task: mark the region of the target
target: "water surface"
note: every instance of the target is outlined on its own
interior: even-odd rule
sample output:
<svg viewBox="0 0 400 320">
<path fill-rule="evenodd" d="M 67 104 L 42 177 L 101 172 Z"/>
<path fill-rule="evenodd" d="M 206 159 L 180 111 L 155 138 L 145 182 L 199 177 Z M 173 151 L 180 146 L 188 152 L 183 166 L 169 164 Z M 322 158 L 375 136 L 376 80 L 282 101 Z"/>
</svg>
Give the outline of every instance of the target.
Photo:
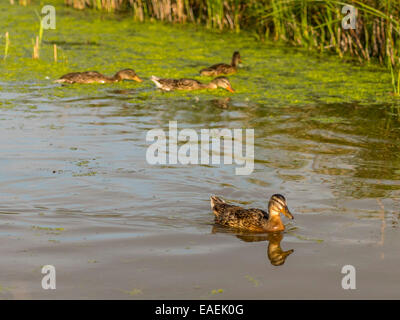
<svg viewBox="0 0 400 320">
<path fill-rule="evenodd" d="M 0 297 L 4 299 L 19 298 L 258 298 L 398 298 L 399 233 L 398 226 L 400 202 L 399 101 L 390 95 L 390 76 L 378 67 L 366 67 L 274 43 L 259 43 L 249 34 L 221 34 L 190 26 L 171 26 L 155 23 L 138 24 L 128 18 L 74 11 L 57 5 L 57 30 L 45 30 L 39 61 L 33 61 L 31 39 L 38 33 L 37 6 L 21 7 L 2 4 L 0 14 L 2 30 L 9 30 L 11 44 L 8 59 L 0 64 L 0 223 L 1 258 Z M 255 132 L 255 171 L 249 176 L 236 176 L 234 165 L 177 165 L 151 166 L 146 161 L 146 133 L 153 128 L 167 129 L 170 120 L 178 121 L 178 128 L 253 128 Z M 264 208 L 273 192 L 285 194 L 295 221 L 284 220 L 287 228 L 281 239 L 246 234 L 214 226 L 208 198 L 215 193 L 234 203 Z M 224 90 L 182 93 L 164 93 L 157 91 L 148 79 L 152 75 L 167 77 L 198 77 L 198 70 L 213 63 L 229 61 L 234 50 L 240 51 L 244 61 L 239 73 L 229 78 L 236 91 L 233 95 Z M 96 70 L 109 75 L 129 66 L 146 80 L 141 84 L 130 82 L 107 85 L 81 85 L 62 86 L 51 82 L 66 72 Z M 57 291 L 42 291 L 40 268 L 48 263 L 57 268 Z M 357 290 L 347 292 L 341 288 L 341 267 L 348 264 L 355 265 L 357 272 Z M 59 63 L 51 61 L 54 42 L 59 49 Z M 283 252 L 293 250 L 281 263 L 279 245 Z"/>
</svg>

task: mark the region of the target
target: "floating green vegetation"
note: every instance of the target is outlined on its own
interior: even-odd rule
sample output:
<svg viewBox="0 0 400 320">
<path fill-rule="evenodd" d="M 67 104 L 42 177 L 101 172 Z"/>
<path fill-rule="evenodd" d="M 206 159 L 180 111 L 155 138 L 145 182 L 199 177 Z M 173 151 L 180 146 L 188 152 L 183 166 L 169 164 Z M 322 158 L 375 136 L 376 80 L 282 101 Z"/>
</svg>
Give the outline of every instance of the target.
<svg viewBox="0 0 400 320">
<path fill-rule="evenodd" d="M 48 227 L 36 226 L 32 226 L 33 231 L 34 230 L 38 230 L 53 231 L 65 231 L 65 229 L 61 227 Z"/>
<path fill-rule="evenodd" d="M 343 119 L 338 117 L 312 117 L 307 120 L 311 120 L 324 124 L 332 124 L 339 123 L 343 122 Z"/>
<path fill-rule="evenodd" d="M 260 284 L 260 282 L 256 279 L 249 275 L 247 275 L 244 277 L 256 287 L 258 287 Z"/>
<path fill-rule="evenodd" d="M 11 109 L 15 107 L 15 104 L 9 101 L 0 101 L 0 109 Z"/>
<path fill-rule="evenodd" d="M 213 289 L 211 292 L 212 295 L 221 294 L 225 291 L 222 289 Z"/>
<path fill-rule="evenodd" d="M 39 88 L 42 97 L 50 101 L 74 102 L 80 101 L 82 106 L 95 107 L 102 106 L 101 97 L 111 97 L 122 99 L 130 106 L 136 108 L 175 104 L 191 104 L 193 108 L 201 108 L 203 101 L 212 101 L 216 98 L 232 98 L 232 102 L 227 102 L 226 107 L 244 107 L 249 109 L 265 105 L 280 107 L 295 105 L 315 105 L 330 103 L 345 103 L 374 104 L 391 103 L 399 106 L 400 101 L 391 95 L 391 76 L 384 67 L 358 66 L 351 63 L 343 63 L 333 56 L 313 54 L 306 49 L 288 47 L 278 42 L 255 42 L 253 32 L 223 33 L 203 29 L 195 25 L 166 25 L 160 22 L 149 21 L 145 24 L 133 21 L 130 16 L 114 15 L 100 15 L 94 11 L 80 12 L 64 6 L 62 1 L 57 1 L 57 30 L 44 30 L 40 47 L 40 59 L 32 61 L 30 40 L 37 31 L 37 17 L 34 11 L 40 8 L 36 5 L 24 7 L 0 3 L 0 24 L 9 30 L 10 42 L 7 59 L 0 65 L 0 80 L 16 84 L 11 90 L 28 91 L 32 83 Z M 190 77 L 206 82 L 211 79 L 199 76 L 199 69 L 218 62 L 229 62 L 234 50 L 240 51 L 244 61 L 238 73 L 228 77 L 236 93 L 232 94 L 222 89 L 191 92 L 160 92 L 148 78 L 152 75 L 170 78 Z M 133 68 L 145 81 L 141 83 L 127 81 L 122 83 L 98 85 L 75 85 L 63 86 L 51 82 L 64 74 L 73 71 L 96 70 L 109 76 L 124 68 Z M 54 63 L 54 44 L 59 50 L 58 63 Z M 87 96 L 91 98 L 90 105 L 86 103 Z M 97 104 L 94 98 L 100 99 Z"/>
<path fill-rule="evenodd" d="M 129 294 L 131 296 L 141 295 L 143 293 L 141 289 L 133 288 L 135 289 L 133 289 L 129 291 L 122 291 L 125 293 Z"/>
<path fill-rule="evenodd" d="M 90 162 L 86 160 L 81 160 L 83 161 L 79 161 L 75 164 L 78 166 L 87 166 Z"/>
<path fill-rule="evenodd" d="M 86 173 L 75 173 L 71 175 L 74 177 L 83 177 L 88 176 L 86 177 L 93 176 L 94 176 L 98 173 L 95 171 L 90 171 Z"/>
<path fill-rule="evenodd" d="M 358 26 L 355 30 L 342 28 L 342 21 L 345 15 L 341 11 L 346 2 L 333 0 L 295 0 L 291 1 L 271 0 L 249 0 L 244 4 L 237 0 L 194 0 L 181 2 L 172 0 L 112 0 L 100 3 L 95 1 L 81 0 L 66 0 L 67 4 L 79 9 L 94 8 L 110 12 L 121 11 L 128 11 L 133 14 L 135 20 L 142 21 L 149 19 L 155 19 L 178 23 L 190 22 L 204 24 L 210 28 L 221 30 L 228 28 L 237 32 L 243 28 L 250 30 L 254 33 L 257 39 L 262 40 L 269 37 L 275 40 L 280 40 L 320 52 L 327 51 L 336 53 L 340 57 L 347 55 L 355 57 L 361 62 L 374 59 L 385 65 L 390 72 L 393 91 L 396 95 L 400 95 L 400 51 L 399 47 L 400 37 L 400 3 L 389 0 L 378 1 L 374 0 L 354 1 L 350 2 L 358 12 L 356 22 Z"/>
<path fill-rule="evenodd" d="M 301 240 L 308 241 L 310 241 L 318 243 L 321 243 L 325 240 L 320 239 L 316 239 L 310 238 L 300 235 L 296 234 L 292 232 L 288 232 L 288 234 L 289 234 L 296 237 L 297 238 Z"/>
</svg>

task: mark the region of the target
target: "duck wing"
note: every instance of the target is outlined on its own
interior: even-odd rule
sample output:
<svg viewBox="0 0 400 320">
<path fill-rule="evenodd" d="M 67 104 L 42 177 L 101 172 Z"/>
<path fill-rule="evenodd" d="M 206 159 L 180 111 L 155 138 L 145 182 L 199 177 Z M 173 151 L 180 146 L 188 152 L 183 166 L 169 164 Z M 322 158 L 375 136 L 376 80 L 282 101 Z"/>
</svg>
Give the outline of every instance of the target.
<svg viewBox="0 0 400 320">
<path fill-rule="evenodd" d="M 107 78 L 107 77 L 100 73 L 96 71 L 84 71 L 86 72 L 81 72 L 80 75 L 79 80 L 86 83 L 97 82 L 103 82 L 108 79 Z"/>
<path fill-rule="evenodd" d="M 58 78 L 57 82 L 76 83 L 80 83 L 97 82 L 104 80 L 105 76 L 100 73 L 96 71 L 87 71 L 83 72 L 78 72 L 70 73 L 63 75 L 59 80 Z"/>
<path fill-rule="evenodd" d="M 230 65 L 228 64 L 222 63 L 218 63 L 220 64 L 216 64 L 204 69 L 200 70 L 200 74 L 202 75 L 209 76 L 214 76 L 222 74 L 227 74 L 235 72 L 236 69 Z"/>
<path fill-rule="evenodd" d="M 231 65 L 223 63 L 217 63 L 219 64 L 215 64 L 209 67 L 208 69 L 211 69 L 218 70 L 226 68 L 231 67 Z"/>
<path fill-rule="evenodd" d="M 268 218 L 268 213 L 260 209 L 253 208 L 247 209 L 237 206 L 231 205 L 224 203 L 218 203 L 213 207 L 213 211 L 215 215 L 215 221 L 220 224 L 229 226 L 234 227 L 250 229 L 261 229 L 264 220 Z"/>
<path fill-rule="evenodd" d="M 184 90 L 191 90 L 198 89 L 202 87 L 202 83 L 194 79 L 191 79 L 184 78 L 177 80 L 177 89 Z"/>
<path fill-rule="evenodd" d="M 60 83 L 64 82 L 69 83 L 74 83 L 76 79 L 78 79 L 81 74 L 81 72 L 75 72 L 73 73 L 69 73 L 62 76 L 57 80 L 54 81 L 56 82 L 60 82 Z"/>
<path fill-rule="evenodd" d="M 81 72 L 81 75 L 84 77 L 104 77 L 104 75 L 96 71 L 84 71 L 86 72 Z"/>
</svg>

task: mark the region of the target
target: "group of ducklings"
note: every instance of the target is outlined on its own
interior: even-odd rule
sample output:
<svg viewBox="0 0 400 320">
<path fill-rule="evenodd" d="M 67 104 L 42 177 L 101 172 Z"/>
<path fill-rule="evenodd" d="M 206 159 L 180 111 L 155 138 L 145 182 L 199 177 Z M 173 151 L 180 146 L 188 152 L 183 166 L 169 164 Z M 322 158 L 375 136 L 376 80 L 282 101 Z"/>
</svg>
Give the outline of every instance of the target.
<svg viewBox="0 0 400 320">
<path fill-rule="evenodd" d="M 216 196 L 211 196 L 211 208 L 215 216 L 215 222 L 221 225 L 256 232 L 280 232 L 285 230 L 285 227 L 281 220 L 280 213 L 290 219 L 294 219 L 288 208 L 285 197 L 279 194 L 274 194 L 270 199 L 268 206 L 268 211 L 253 208 L 247 209 L 237 206 L 228 204 L 223 200 Z M 224 75 L 232 74 L 237 72 L 237 68 L 241 60 L 240 53 L 237 51 L 233 53 L 232 60 L 230 64 L 221 63 L 215 64 L 207 68 L 200 70 L 200 75 L 205 76 L 219 76 L 208 83 L 203 83 L 197 80 L 184 78 L 180 79 L 165 79 L 154 76 L 150 78 L 158 88 L 164 91 L 212 89 L 223 88 L 233 93 L 234 91 L 228 79 Z M 92 71 L 69 73 L 54 82 L 63 83 L 109 83 L 127 80 L 133 80 L 139 82 L 143 81 L 136 73 L 133 69 L 122 69 L 113 76 L 106 76 L 96 71 Z"/>
<path fill-rule="evenodd" d="M 166 79 L 153 76 L 150 78 L 158 88 L 164 91 L 183 90 L 189 90 L 212 89 L 223 88 L 233 93 L 234 91 L 229 81 L 224 75 L 232 74 L 237 72 L 237 66 L 241 61 L 240 52 L 234 52 L 232 59 L 231 64 L 219 63 L 199 71 L 202 76 L 219 76 L 208 83 L 203 83 L 197 80 L 188 78 L 176 79 Z M 124 69 L 119 71 L 113 76 L 107 76 L 95 71 L 90 71 L 69 73 L 56 80 L 57 83 L 67 83 L 71 84 L 76 83 L 109 83 L 127 80 L 131 80 L 139 82 L 143 81 L 136 73 L 133 69 Z"/>
</svg>

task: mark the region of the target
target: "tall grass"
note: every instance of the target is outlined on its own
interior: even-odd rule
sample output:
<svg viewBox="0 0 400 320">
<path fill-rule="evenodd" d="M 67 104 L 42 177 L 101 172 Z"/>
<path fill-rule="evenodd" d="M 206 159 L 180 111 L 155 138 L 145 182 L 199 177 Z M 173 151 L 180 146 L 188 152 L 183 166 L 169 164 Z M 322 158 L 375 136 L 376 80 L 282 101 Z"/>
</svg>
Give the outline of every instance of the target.
<svg viewBox="0 0 400 320">
<path fill-rule="evenodd" d="M 5 43 L 4 56 L 3 58 L 5 61 L 8 55 L 9 45 L 10 43 L 9 38 L 9 34 L 8 30 L 5 34 Z"/>
<path fill-rule="evenodd" d="M 139 21 L 154 19 L 176 23 L 190 22 L 205 25 L 210 28 L 236 30 L 247 29 L 255 31 L 259 39 L 271 38 L 277 41 L 285 41 L 297 46 L 302 46 L 313 50 L 334 52 L 340 57 L 351 56 L 363 63 L 374 61 L 386 66 L 392 76 L 393 92 L 400 96 L 400 0 L 348 0 L 358 11 L 356 29 L 342 29 L 342 21 L 344 14 L 340 11 L 347 2 L 336 0 L 64 0 L 66 5 L 79 9 L 91 8 L 109 12 L 122 11 L 131 12 L 134 18 Z M 26 3 L 30 0 L 20 0 L 20 3 Z"/>
<path fill-rule="evenodd" d="M 256 17 L 260 23 L 273 32 L 274 39 L 287 41 L 293 44 L 307 47 L 322 51 L 333 51 L 341 57 L 348 55 L 356 57 L 362 63 L 374 60 L 387 67 L 392 76 L 393 91 L 396 95 L 400 95 L 400 1 L 378 0 L 352 1 L 352 5 L 357 9 L 356 29 L 343 29 L 341 25 L 344 16 L 340 10 L 346 3 L 342 1 L 328 0 L 290 0 L 286 1 L 270 0 L 264 11 L 257 11 Z"/>
</svg>

